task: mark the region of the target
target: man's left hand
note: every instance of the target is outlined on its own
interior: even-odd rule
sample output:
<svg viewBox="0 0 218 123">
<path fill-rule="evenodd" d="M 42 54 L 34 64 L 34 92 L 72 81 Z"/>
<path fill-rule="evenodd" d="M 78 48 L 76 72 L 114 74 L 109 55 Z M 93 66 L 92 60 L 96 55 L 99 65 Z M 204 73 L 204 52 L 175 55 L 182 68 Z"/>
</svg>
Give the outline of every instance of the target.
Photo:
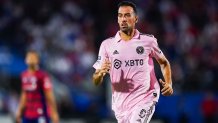
<svg viewBox="0 0 218 123">
<path fill-rule="evenodd" d="M 165 82 L 161 79 L 159 79 L 160 83 L 162 84 L 163 88 L 161 91 L 162 95 L 167 96 L 169 96 L 173 94 L 173 91 L 172 84 L 166 83 L 168 82 Z"/>
</svg>

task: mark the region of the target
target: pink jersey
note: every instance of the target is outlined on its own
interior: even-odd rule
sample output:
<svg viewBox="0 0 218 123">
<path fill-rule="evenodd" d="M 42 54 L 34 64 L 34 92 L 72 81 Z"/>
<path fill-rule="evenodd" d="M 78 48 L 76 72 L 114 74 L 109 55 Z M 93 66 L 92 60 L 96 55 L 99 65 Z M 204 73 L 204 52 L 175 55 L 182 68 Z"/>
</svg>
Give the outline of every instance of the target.
<svg viewBox="0 0 218 123">
<path fill-rule="evenodd" d="M 105 59 L 109 59 L 111 62 L 111 68 L 109 72 L 112 85 L 112 108 L 116 115 L 124 115 L 130 112 L 135 108 L 140 105 L 146 104 L 154 101 L 158 101 L 160 91 L 160 87 L 155 75 L 153 62 L 152 57 L 157 59 L 164 56 L 159 48 L 156 39 L 151 35 L 141 34 L 137 29 L 134 37 L 129 41 L 123 41 L 120 36 L 118 31 L 114 37 L 107 39 L 103 41 L 100 47 L 98 59 L 93 66 L 96 69 L 100 69 L 102 64 L 104 63 Z"/>
<path fill-rule="evenodd" d="M 50 80 L 47 74 L 44 72 L 40 70 L 38 70 L 34 72 L 33 73 L 28 71 L 24 71 L 21 76 L 22 80 L 22 90 L 26 92 L 26 96 L 27 100 L 26 104 L 25 104 L 24 117 L 29 118 L 37 118 L 41 116 L 45 116 L 48 117 L 49 115 L 48 107 L 46 103 L 44 91 L 47 90 L 52 89 L 52 85 Z"/>
</svg>

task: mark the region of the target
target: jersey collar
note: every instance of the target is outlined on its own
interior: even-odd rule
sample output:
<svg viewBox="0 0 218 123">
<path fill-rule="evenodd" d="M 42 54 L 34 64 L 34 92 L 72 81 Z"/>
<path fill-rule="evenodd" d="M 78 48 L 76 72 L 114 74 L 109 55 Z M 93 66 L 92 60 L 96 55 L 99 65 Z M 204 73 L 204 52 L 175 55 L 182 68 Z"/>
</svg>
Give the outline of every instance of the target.
<svg viewBox="0 0 218 123">
<path fill-rule="evenodd" d="M 135 28 L 135 33 L 132 39 L 140 39 L 140 32 L 136 29 Z M 116 42 L 120 42 L 121 40 L 120 33 L 119 35 L 120 31 L 118 31 L 115 36 L 115 40 Z"/>
</svg>

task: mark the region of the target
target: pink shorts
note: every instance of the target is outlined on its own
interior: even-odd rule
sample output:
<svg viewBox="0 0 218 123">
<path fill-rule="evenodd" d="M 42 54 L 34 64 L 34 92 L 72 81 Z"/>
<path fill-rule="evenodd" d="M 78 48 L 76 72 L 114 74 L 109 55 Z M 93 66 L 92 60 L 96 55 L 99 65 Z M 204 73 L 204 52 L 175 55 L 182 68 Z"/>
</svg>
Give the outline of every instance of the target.
<svg viewBox="0 0 218 123">
<path fill-rule="evenodd" d="M 155 110 L 155 106 L 156 102 L 151 102 L 153 103 L 150 103 L 143 105 L 138 106 L 124 116 L 117 115 L 116 118 L 118 122 L 119 123 L 149 123 L 153 115 Z"/>
</svg>

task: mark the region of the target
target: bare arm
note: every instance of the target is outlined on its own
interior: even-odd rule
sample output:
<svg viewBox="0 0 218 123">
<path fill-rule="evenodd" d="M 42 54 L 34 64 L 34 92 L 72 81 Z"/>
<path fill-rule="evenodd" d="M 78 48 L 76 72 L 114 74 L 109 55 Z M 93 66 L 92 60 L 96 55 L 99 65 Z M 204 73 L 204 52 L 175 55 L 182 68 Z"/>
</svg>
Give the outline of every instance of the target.
<svg viewBox="0 0 218 123">
<path fill-rule="evenodd" d="M 101 73 L 99 69 L 98 70 L 97 69 L 93 75 L 93 82 L 96 86 L 101 84 L 103 80 L 103 76 L 104 77 L 102 73 Z"/>
<path fill-rule="evenodd" d="M 51 113 L 51 118 L 53 122 L 54 123 L 59 123 L 59 118 L 56 105 L 54 94 L 53 95 L 52 89 L 49 89 L 44 91 L 45 92 L 46 100 L 47 103 L 49 107 L 50 105 Z"/>
<path fill-rule="evenodd" d="M 93 82 L 96 86 L 101 84 L 103 80 L 103 78 L 106 74 L 106 72 L 107 74 L 111 66 L 111 64 L 107 59 L 102 66 L 101 69 L 97 69 L 93 75 Z"/>
<path fill-rule="evenodd" d="M 171 85 L 172 85 L 171 73 L 171 69 L 169 61 L 164 57 L 161 58 L 157 60 L 160 65 L 162 73 L 163 73 L 164 78 L 166 82 L 167 83 Z"/>
<path fill-rule="evenodd" d="M 16 121 L 17 123 L 21 123 L 21 119 L 23 111 L 25 107 L 26 101 L 26 93 L 27 92 L 23 91 L 22 90 L 19 103 L 18 108 L 16 114 Z"/>
<path fill-rule="evenodd" d="M 163 89 L 161 91 L 164 96 L 168 96 L 173 94 L 172 82 L 171 73 L 171 69 L 169 61 L 167 60 L 165 56 L 162 57 L 158 59 L 157 60 L 161 68 L 162 73 L 165 81 L 164 81 L 161 79 L 159 80 L 162 85 L 163 85 Z"/>
</svg>

